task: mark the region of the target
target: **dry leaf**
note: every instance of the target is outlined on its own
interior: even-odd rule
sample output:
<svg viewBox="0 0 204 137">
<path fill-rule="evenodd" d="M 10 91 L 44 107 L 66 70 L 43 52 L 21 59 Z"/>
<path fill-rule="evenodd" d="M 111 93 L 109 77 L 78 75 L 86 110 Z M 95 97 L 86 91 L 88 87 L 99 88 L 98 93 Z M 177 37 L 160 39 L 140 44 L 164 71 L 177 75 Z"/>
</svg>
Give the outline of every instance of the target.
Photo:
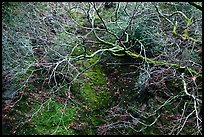
<svg viewBox="0 0 204 137">
<path fill-rule="evenodd" d="M 191 78 L 194 82 L 195 81 L 197 77 L 196 78 L 195 76 Z"/>
</svg>

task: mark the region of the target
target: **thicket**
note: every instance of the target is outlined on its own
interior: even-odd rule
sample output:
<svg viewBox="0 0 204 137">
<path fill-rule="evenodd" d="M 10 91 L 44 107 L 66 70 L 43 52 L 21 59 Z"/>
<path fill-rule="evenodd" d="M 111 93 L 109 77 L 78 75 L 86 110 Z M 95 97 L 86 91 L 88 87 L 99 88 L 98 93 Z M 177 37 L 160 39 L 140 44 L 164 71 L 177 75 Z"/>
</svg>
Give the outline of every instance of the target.
<svg viewBox="0 0 204 137">
<path fill-rule="evenodd" d="M 2 85 L 3 89 L 2 98 L 2 128 L 3 134 L 101 134 L 158 134 L 181 135 L 185 134 L 202 135 L 202 116 L 201 111 L 202 103 L 202 15 L 200 3 L 172 2 L 160 2 L 156 3 L 146 2 L 83 2 L 79 3 L 71 2 L 3 2 L 2 7 Z"/>
</svg>

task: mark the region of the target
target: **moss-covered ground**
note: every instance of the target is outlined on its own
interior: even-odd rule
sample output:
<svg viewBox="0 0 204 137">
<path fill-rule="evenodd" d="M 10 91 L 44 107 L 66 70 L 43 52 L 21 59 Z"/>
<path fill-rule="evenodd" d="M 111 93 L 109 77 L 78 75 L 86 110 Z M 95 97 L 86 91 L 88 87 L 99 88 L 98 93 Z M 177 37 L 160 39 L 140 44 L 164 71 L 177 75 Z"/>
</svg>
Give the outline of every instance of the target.
<svg viewBox="0 0 204 137">
<path fill-rule="evenodd" d="M 14 83 L 19 89 L 13 100 L 10 104 L 3 104 L 3 134 L 43 135 L 50 134 L 64 135 L 87 134 L 92 135 L 98 132 L 96 127 L 98 127 L 104 124 L 103 118 L 106 114 L 105 112 L 111 105 L 115 105 L 123 95 L 123 101 L 128 102 L 129 98 L 126 93 L 131 85 L 129 84 L 135 82 L 120 75 L 121 74 L 126 73 L 131 69 L 126 66 L 116 67 L 113 69 L 108 67 L 99 60 L 100 56 L 93 56 L 95 57 L 84 60 L 79 60 L 75 62 L 79 69 L 82 70 L 86 69 L 83 74 L 81 74 L 77 80 L 72 83 L 71 90 L 71 96 L 70 100 L 64 93 L 67 91 L 68 83 L 62 81 L 63 88 L 60 88 L 60 92 L 52 92 L 56 88 L 50 89 L 44 82 L 45 77 L 41 74 L 45 74 L 41 71 L 37 71 L 35 67 L 30 67 L 25 71 L 16 76 Z M 58 32 L 53 40 L 60 41 L 61 43 L 70 41 L 65 32 Z M 71 53 L 71 56 L 77 56 L 85 53 L 82 46 L 77 45 Z M 73 18 L 77 18 L 78 23 L 81 25 L 86 22 L 79 12 L 72 11 Z M 90 54 L 97 50 L 101 46 L 91 45 L 87 45 L 87 54 Z M 72 33 L 76 31 L 73 25 L 65 26 L 65 30 Z M 50 10 L 50 7 L 43 3 L 38 5 L 38 7 L 46 11 Z M 104 16 L 106 20 L 112 12 L 112 8 L 104 12 L 102 16 Z M 100 24 L 98 15 L 95 20 Z M 35 57 L 31 56 L 30 61 L 34 61 Z M 59 47 L 59 43 L 52 46 Z M 83 31 L 77 33 L 84 33 L 85 30 L 80 30 Z M 88 37 L 92 39 L 92 34 Z M 109 55 L 107 59 L 112 59 Z M 113 60 L 117 60 L 117 58 L 112 58 Z M 21 82 L 25 82 L 23 86 Z M 125 63 L 128 60 L 124 60 Z M 104 37 L 106 39 L 110 39 L 105 37 Z"/>
<path fill-rule="evenodd" d="M 101 118 L 104 114 L 103 112 L 109 103 L 110 95 L 108 92 L 107 83 L 106 77 L 101 68 L 100 65 L 96 65 L 89 69 L 81 76 L 79 81 L 80 85 L 72 84 L 76 87 L 72 88 L 73 95 L 81 96 L 81 100 L 78 100 L 78 104 L 82 105 L 76 105 L 75 103 L 67 102 L 67 106 L 63 105 L 63 101 L 59 101 L 60 96 L 48 97 L 52 96 L 46 91 L 37 92 L 35 87 L 31 84 L 27 84 L 26 88 L 23 88 L 22 92 L 16 95 L 17 100 L 18 98 L 22 97 L 18 103 L 16 103 L 14 107 L 10 106 L 10 111 L 6 115 L 11 119 L 17 119 L 8 124 L 11 126 L 14 126 L 13 133 L 16 134 L 77 134 L 74 132 L 78 132 L 82 134 L 88 133 L 89 134 L 94 134 L 91 128 L 87 128 L 83 129 L 83 133 L 80 132 L 80 129 L 71 127 L 77 126 L 76 122 L 79 124 L 83 123 L 87 126 L 93 127 L 101 124 Z M 7 125 L 3 125 L 4 134 L 9 133 L 7 134 L 11 134 L 10 131 L 6 131 L 8 127 L 4 127 Z M 95 57 L 86 62 L 88 64 L 94 62 L 98 59 Z M 27 75 L 30 75 L 31 71 L 27 71 L 27 74 L 19 76 L 22 78 L 26 78 Z M 47 98 L 44 96 L 48 95 Z M 15 115 L 12 114 L 15 113 Z"/>
</svg>

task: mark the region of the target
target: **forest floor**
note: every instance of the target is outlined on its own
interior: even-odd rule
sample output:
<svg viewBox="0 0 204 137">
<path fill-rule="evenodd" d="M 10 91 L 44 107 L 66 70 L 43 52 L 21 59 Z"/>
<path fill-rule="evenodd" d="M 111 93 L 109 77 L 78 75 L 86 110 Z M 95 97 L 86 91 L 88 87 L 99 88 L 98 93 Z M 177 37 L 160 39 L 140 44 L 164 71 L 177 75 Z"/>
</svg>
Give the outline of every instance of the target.
<svg viewBox="0 0 204 137">
<path fill-rule="evenodd" d="M 186 105 L 185 100 L 192 100 L 184 94 L 183 89 L 182 81 L 172 77 L 167 79 L 155 86 L 139 87 L 142 92 L 139 92 L 137 84 L 145 76 L 141 68 L 146 67 L 144 61 L 138 60 L 129 56 L 114 56 L 107 52 L 102 55 L 98 54 L 91 58 L 73 61 L 73 69 L 64 65 L 62 70 L 67 69 L 78 77 L 71 82 L 63 77 L 57 78 L 57 83 L 54 78 L 48 82 L 49 71 L 45 69 L 40 70 L 38 66 L 32 64 L 28 67 L 17 65 L 14 67 L 10 64 L 12 69 L 15 68 L 18 72 L 14 72 L 2 74 L 5 80 L 3 93 L 6 97 L 2 101 L 2 131 L 4 135 L 14 134 L 21 135 L 46 135 L 50 134 L 61 135 L 85 135 L 108 134 L 165 134 L 169 129 L 162 131 L 161 128 L 167 125 L 174 126 L 173 123 L 168 123 L 168 121 L 178 121 L 183 112 L 180 108 Z M 35 4 L 41 10 L 36 12 L 28 5 L 21 3 L 18 5 L 13 4 L 6 13 L 9 15 L 3 21 L 3 25 L 8 33 L 5 37 L 12 36 L 15 40 L 19 38 L 21 42 L 34 47 L 40 45 L 37 35 L 45 32 L 38 31 L 45 26 L 44 30 L 49 30 L 50 28 L 39 23 L 39 29 L 29 30 L 29 24 L 35 24 L 37 19 L 42 18 L 46 13 L 46 17 L 50 16 L 51 7 L 44 3 Z M 48 44 L 45 47 L 56 49 L 56 54 L 49 52 L 50 56 L 55 55 L 58 53 L 67 55 L 66 50 L 62 45 L 71 40 L 66 34 L 74 31 L 76 36 L 79 34 L 86 34 L 87 30 L 77 28 L 70 22 L 69 26 L 65 26 L 66 33 L 57 29 L 46 34 Z M 86 47 L 86 54 L 91 54 L 102 48 L 98 45 L 85 41 L 86 44 L 72 49 L 71 54 L 76 57 L 82 54 Z M 42 56 L 34 55 L 17 57 L 15 62 L 37 62 L 44 59 Z M 78 23 L 88 26 L 87 21 L 77 11 L 72 13 L 73 17 L 78 17 Z M 113 10 L 112 8 L 103 11 L 105 19 Z M 2 36 L 8 43 L 13 46 L 15 42 Z M 194 130 L 189 128 L 190 123 L 184 131 L 187 134 Z M 94 40 L 94 35 L 89 34 L 85 39 Z M 97 34 L 105 39 L 109 39 L 103 34 Z M 32 16 L 29 17 L 31 22 L 27 21 L 27 13 Z M 59 15 L 65 18 L 66 14 L 64 13 Z M 23 48 L 22 53 L 30 49 Z M 22 40 L 17 36 L 22 33 Z M 154 79 L 161 78 L 157 74 Z M 28 69 L 22 73 L 20 72 L 26 68 Z M 164 71 L 164 75 L 168 73 L 173 73 Z M 14 89 L 19 90 L 13 94 Z M 46 61 L 50 60 L 50 58 L 45 58 Z M 28 39 L 25 37 L 33 35 Z M 79 71 L 84 73 L 77 73 Z M 59 13 L 61 12 L 59 7 Z M 60 50 L 61 46 L 63 50 Z"/>
<path fill-rule="evenodd" d="M 130 70 L 135 68 L 131 67 L 132 63 L 128 64 L 123 63 L 128 62 L 130 58 L 125 58 L 111 57 L 109 54 L 107 60 L 103 59 L 101 60 L 95 65 L 84 72 L 77 81 L 74 82 L 71 88 L 71 95 L 57 95 L 42 87 L 41 83 L 31 80 L 22 90 L 17 92 L 11 99 L 3 101 L 3 114 L 2 128 L 3 134 L 65 134 L 63 135 L 72 134 L 95 134 L 98 132 L 96 127 L 98 127 L 104 124 L 103 118 L 105 114 L 106 109 L 111 107 L 122 101 L 127 103 L 129 99 L 128 97 L 131 93 L 130 90 L 135 81 L 128 75 L 136 75 L 134 74 L 129 74 Z M 100 58 L 96 56 L 84 62 L 82 61 L 78 61 L 78 66 L 83 65 L 85 68 L 94 63 Z M 33 72 L 32 67 L 25 73 L 18 77 L 23 80 L 26 78 Z M 94 50 L 98 50 L 97 47 L 93 45 L 88 45 L 90 53 Z M 39 75 L 39 72 L 35 72 L 31 75 Z M 67 90 L 66 86 L 60 90 Z M 66 102 L 67 106 L 62 105 Z M 17 85 L 21 85 L 21 83 L 16 83 Z M 14 10 L 18 11 L 18 9 L 11 9 Z M 108 61 L 110 63 L 103 63 Z M 9 92 L 10 90 L 5 91 Z"/>
</svg>

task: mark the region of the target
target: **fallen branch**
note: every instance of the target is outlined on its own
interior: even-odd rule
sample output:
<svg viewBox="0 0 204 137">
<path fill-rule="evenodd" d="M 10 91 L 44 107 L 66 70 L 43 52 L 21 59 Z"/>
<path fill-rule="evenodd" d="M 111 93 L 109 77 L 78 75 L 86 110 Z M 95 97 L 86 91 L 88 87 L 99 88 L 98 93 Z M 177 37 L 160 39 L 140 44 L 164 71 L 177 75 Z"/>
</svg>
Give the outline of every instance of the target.
<svg viewBox="0 0 204 137">
<path fill-rule="evenodd" d="M 191 70 L 193 69 L 187 67 L 183 67 L 177 64 L 165 62 L 163 61 L 156 61 L 149 58 L 144 57 L 141 55 L 137 54 L 125 49 L 126 48 L 119 46 L 121 45 L 110 43 L 112 42 L 108 42 L 102 39 L 96 34 L 96 30 L 94 29 L 93 29 L 93 33 L 97 40 L 102 44 L 108 45 L 112 47 L 113 48 L 105 49 L 100 49 L 100 50 L 95 52 L 91 55 L 88 56 L 91 57 L 92 57 L 96 55 L 97 53 L 102 52 L 108 51 L 111 52 L 112 55 L 119 56 L 125 56 L 127 55 L 133 58 L 138 58 L 136 59 L 144 60 L 149 63 L 153 63 L 159 65 L 165 65 L 173 67 L 180 69 L 184 69 L 184 73 L 189 72 L 199 77 L 202 77 L 202 74 L 200 74 L 194 70 Z M 178 13 L 179 14 L 183 14 L 181 15 L 185 17 L 187 24 L 188 27 L 190 24 L 191 19 L 190 19 L 182 12 L 178 11 L 169 16 L 173 16 L 173 15 Z M 89 17 L 91 25 L 92 23 L 92 28 L 96 28 L 94 22 L 95 18 L 90 18 L 90 15 Z M 175 34 L 178 34 L 174 31 L 176 31 L 176 27 L 174 26 L 173 32 L 175 32 Z M 194 39 L 190 39 L 192 40 L 196 42 L 198 42 Z M 117 54 L 117 52 L 120 52 L 120 54 Z M 180 36 L 179 34 L 178 36 Z"/>
</svg>

